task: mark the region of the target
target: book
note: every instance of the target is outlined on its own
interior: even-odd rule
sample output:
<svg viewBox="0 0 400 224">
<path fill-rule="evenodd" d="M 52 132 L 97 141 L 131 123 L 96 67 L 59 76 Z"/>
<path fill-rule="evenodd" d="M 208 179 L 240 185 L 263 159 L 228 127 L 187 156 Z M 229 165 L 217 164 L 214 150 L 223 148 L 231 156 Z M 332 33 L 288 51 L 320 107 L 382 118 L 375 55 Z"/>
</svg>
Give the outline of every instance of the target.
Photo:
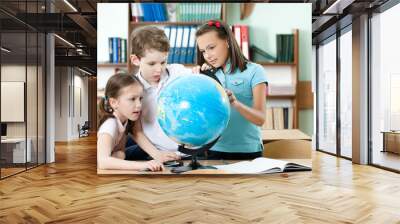
<svg viewBox="0 0 400 224">
<path fill-rule="evenodd" d="M 283 107 L 274 107 L 273 109 L 274 125 L 273 123 L 274 129 L 284 129 L 284 116 Z"/>
<path fill-rule="evenodd" d="M 313 170 L 309 167 L 295 163 L 290 162 L 282 160 L 273 159 L 262 157 L 260 157 L 250 161 L 243 161 L 226 165 L 218 165 L 214 166 L 215 168 L 226 171 L 239 174 L 260 174 L 275 173 L 286 172 L 305 171 L 309 171 Z"/>
<path fill-rule="evenodd" d="M 249 39 L 248 26 L 244 25 L 240 25 L 241 41 L 241 47 L 243 55 L 247 58 L 245 59 L 250 59 L 249 50 Z"/>
<path fill-rule="evenodd" d="M 273 118 L 273 112 L 272 108 L 266 108 L 266 119 L 262 127 L 262 129 L 274 129 L 273 124 L 274 119 Z"/>
<path fill-rule="evenodd" d="M 254 45 L 251 45 L 250 49 L 252 60 L 256 60 L 256 55 L 258 55 L 262 56 L 262 58 L 268 62 L 275 62 L 276 60 L 277 59 L 265 51 L 258 47 Z"/>
<path fill-rule="evenodd" d="M 276 35 L 276 39 L 277 47 L 276 45 L 277 53 L 277 58 L 276 62 L 291 63 L 293 63 L 294 59 L 294 35 L 292 34 L 278 34 Z"/>
</svg>

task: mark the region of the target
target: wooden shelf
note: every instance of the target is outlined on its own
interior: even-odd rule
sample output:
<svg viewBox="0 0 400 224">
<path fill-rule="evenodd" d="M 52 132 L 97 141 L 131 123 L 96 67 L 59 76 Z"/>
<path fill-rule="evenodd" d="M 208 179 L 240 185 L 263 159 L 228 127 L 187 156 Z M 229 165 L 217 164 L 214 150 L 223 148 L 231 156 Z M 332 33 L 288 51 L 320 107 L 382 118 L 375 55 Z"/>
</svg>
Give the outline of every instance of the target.
<svg viewBox="0 0 400 224">
<path fill-rule="evenodd" d="M 97 66 L 98 67 L 106 68 L 107 67 L 113 68 L 114 67 L 126 67 L 129 65 L 126 63 L 98 63 Z"/>
<path fill-rule="evenodd" d="M 290 63 L 274 62 L 255 62 L 258 64 L 265 66 L 295 66 L 298 64 L 294 63 Z"/>
<path fill-rule="evenodd" d="M 267 95 L 267 99 L 283 99 L 292 98 L 296 98 L 296 95 Z"/>
</svg>

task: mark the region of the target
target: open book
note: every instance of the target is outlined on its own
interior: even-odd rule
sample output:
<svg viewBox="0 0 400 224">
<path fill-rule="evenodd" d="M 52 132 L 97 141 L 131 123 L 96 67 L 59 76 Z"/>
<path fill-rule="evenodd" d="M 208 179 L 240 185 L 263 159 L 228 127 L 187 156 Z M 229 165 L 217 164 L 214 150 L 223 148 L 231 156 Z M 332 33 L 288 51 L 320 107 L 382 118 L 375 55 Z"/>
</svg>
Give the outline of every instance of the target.
<svg viewBox="0 0 400 224">
<path fill-rule="evenodd" d="M 250 174 L 273 173 L 283 172 L 306 171 L 311 171 L 311 168 L 306 166 L 281 160 L 272 159 L 260 157 L 250 161 L 243 161 L 231 164 L 225 165 L 219 165 L 213 166 L 218 169 L 223 170 L 234 173 L 243 174 Z"/>
</svg>

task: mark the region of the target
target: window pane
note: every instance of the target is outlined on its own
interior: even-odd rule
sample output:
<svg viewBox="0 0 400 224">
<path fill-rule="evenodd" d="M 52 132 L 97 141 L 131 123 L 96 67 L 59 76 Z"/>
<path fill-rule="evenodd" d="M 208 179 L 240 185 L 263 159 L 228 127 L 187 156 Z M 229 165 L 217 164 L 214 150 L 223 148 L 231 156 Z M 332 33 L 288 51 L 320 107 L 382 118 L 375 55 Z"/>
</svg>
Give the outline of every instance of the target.
<svg viewBox="0 0 400 224">
<path fill-rule="evenodd" d="M 341 130 L 341 155 L 351 158 L 352 156 L 352 32 L 350 31 L 340 36 L 340 66 L 341 70 L 340 75 L 340 108 Z"/>
<path fill-rule="evenodd" d="M 393 130 L 400 130 L 400 106 L 399 102 L 400 90 L 400 64 L 398 58 L 398 54 L 400 51 L 400 42 L 399 44 L 400 34 L 397 29 L 400 18 L 400 4 L 380 14 L 376 14 L 372 19 L 372 70 L 372 78 L 371 82 L 372 88 L 372 142 L 373 144 L 372 163 L 387 167 L 394 169 L 400 170 L 400 157 L 398 153 L 400 153 L 400 134 L 390 133 L 385 135 L 389 138 L 385 139 L 382 132 L 389 132 Z"/>
<path fill-rule="evenodd" d="M 26 141 L 25 99 L 26 81 L 26 32 L 1 32 L 1 47 L 8 50 L 1 50 L 1 107 L 1 122 L 3 127 L 1 145 L 1 172 L 2 178 L 25 170 L 26 161 L 30 159 L 29 151 L 26 150 L 28 145 Z"/>
<path fill-rule="evenodd" d="M 323 45 L 318 48 L 318 66 L 319 64 L 318 73 L 318 85 L 319 92 L 318 90 L 319 124 L 318 143 L 319 149 L 327 152 L 336 153 L 336 41 L 334 40 Z"/>
<path fill-rule="evenodd" d="M 38 37 L 36 32 L 28 32 L 27 35 L 28 60 L 27 65 L 27 79 L 26 83 L 27 87 L 27 109 L 27 133 L 28 151 L 31 152 L 27 154 L 30 156 L 27 163 L 28 169 L 37 165 L 37 98 L 37 79 L 38 69 L 37 65 L 38 61 L 38 52 L 37 45 Z"/>
</svg>

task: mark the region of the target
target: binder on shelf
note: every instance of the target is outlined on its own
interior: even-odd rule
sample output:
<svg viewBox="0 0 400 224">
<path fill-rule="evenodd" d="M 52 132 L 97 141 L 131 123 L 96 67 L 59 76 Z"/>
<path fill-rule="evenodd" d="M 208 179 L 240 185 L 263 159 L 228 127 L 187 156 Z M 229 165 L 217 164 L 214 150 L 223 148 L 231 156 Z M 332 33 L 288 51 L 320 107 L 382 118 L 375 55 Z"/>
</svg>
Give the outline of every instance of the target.
<svg viewBox="0 0 400 224">
<path fill-rule="evenodd" d="M 118 63 L 119 59 L 118 56 L 118 38 L 114 37 L 112 39 L 113 56 L 112 64 L 113 63 Z"/>
<path fill-rule="evenodd" d="M 249 54 L 249 37 L 248 26 L 244 25 L 242 25 L 240 26 L 241 38 L 241 47 L 243 55 L 247 58 L 245 59 L 250 59 Z"/>
<path fill-rule="evenodd" d="M 115 62 L 117 63 L 121 62 L 121 53 L 122 55 L 121 48 L 121 38 L 117 38 L 117 45 L 118 43 L 117 48 L 118 60 Z"/>
<path fill-rule="evenodd" d="M 173 63 L 175 59 L 174 54 L 175 56 L 176 43 L 177 27 L 175 26 L 171 26 L 170 29 L 170 39 L 169 37 L 170 45 L 170 49 L 168 57 L 168 62 L 169 64 Z"/>
<path fill-rule="evenodd" d="M 170 35 L 171 29 L 170 31 L 170 26 L 164 26 L 163 29 L 165 34 L 170 41 Z"/>
<path fill-rule="evenodd" d="M 183 35 L 183 27 L 177 27 L 176 37 L 175 48 L 173 59 L 173 62 L 171 63 L 179 63 L 181 59 L 180 60 L 181 56 L 182 41 Z"/>
<path fill-rule="evenodd" d="M 131 20 L 134 22 L 138 22 L 143 21 L 143 13 L 142 8 L 140 4 L 141 3 L 131 3 Z"/>
<path fill-rule="evenodd" d="M 241 48 L 241 29 L 239 25 L 234 25 L 232 26 L 233 28 L 233 32 L 236 40 L 238 44 L 239 48 Z"/>
<path fill-rule="evenodd" d="M 185 26 L 184 28 L 183 26 L 183 34 L 182 43 L 180 59 L 179 63 L 181 64 L 185 64 L 187 60 L 188 45 L 190 32 L 190 28 L 189 26 Z"/>
<path fill-rule="evenodd" d="M 112 63 L 113 61 L 113 40 L 110 36 L 110 38 L 108 38 L 109 50 L 109 63 Z"/>
<path fill-rule="evenodd" d="M 196 27 L 195 26 L 191 26 L 190 29 L 189 39 L 188 50 L 186 61 L 186 64 L 194 64 L 196 60 L 195 58 L 196 56 L 195 52 L 196 50 L 196 39 L 195 35 L 196 31 Z"/>
</svg>

